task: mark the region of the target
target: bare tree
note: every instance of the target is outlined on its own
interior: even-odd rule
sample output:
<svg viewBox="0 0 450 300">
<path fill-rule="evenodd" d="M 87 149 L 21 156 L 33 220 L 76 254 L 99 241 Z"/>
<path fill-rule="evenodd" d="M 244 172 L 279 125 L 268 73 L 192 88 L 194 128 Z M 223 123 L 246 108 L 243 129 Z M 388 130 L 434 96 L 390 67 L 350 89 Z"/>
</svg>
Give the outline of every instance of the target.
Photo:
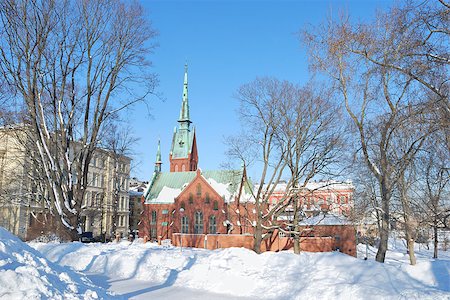
<svg viewBox="0 0 450 300">
<path fill-rule="evenodd" d="M 381 217 L 380 244 L 376 257 L 377 261 L 384 262 L 389 234 L 390 202 L 399 176 L 409 165 L 429 134 L 429 128 L 425 126 L 409 126 L 411 115 L 420 114 L 424 103 L 428 101 L 427 92 L 412 76 L 386 66 L 391 61 L 402 55 L 403 43 L 409 44 L 409 35 L 398 30 L 399 20 L 386 15 L 379 15 L 374 24 L 351 24 L 348 18 L 344 17 L 338 22 L 331 21 L 325 26 L 310 29 L 304 35 L 304 41 L 309 49 L 313 69 L 325 72 L 330 79 L 343 103 L 355 129 L 359 148 L 355 149 L 361 154 L 371 174 L 377 180 L 381 202 L 381 206 L 377 208 Z M 395 147 L 395 140 L 402 128 L 411 128 L 413 135 L 399 149 Z M 360 45 L 366 45 L 371 54 L 377 56 L 383 63 L 376 63 L 365 56 L 362 56 L 354 49 Z"/>
<path fill-rule="evenodd" d="M 447 149 L 442 143 L 436 143 L 436 134 L 427 146 L 427 151 L 422 152 L 417 162 L 418 174 L 420 177 L 415 188 L 419 199 L 422 199 L 419 204 L 425 217 L 424 222 L 433 229 L 434 250 L 433 257 L 438 259 L 438 248 L 439 238 L 438 233 L 439 229 L 450 228 L 450 204 L 448 200 L 450 193 L 449 189 L 450 177 L 449 161 Z"/>
<path fill-rule="evenodd" d="M 108 150 L 107 155 L 112 158 L 113 170 L 112 178 L 113 186 L 112 193 L 113 191 L 113 203 L 111 203 L 113 211 L 112 218 L 112 233 L 115 234 L 116 232 L 118 217 L 119 198 L 121 192 L 128 193 L 128 186 L 125 185 L 126 179 L 120 174 L 129 172 L 131 170 L 125 170 L 128 161 L 133 153 L 133 148 L 138 140 L 138 138 L 134 137 L 132 133 L 133 131 L 128 127 L 120 129 L 118 128 L 118 124 L 112 124 L 108 128 L 108 130 L 102 133 L 102 140 L 100 144 L 102 148 Z"/>
<path fill-rule="evenodd" d="M 230 146 L 230 154 L 242 160 L 245 165 L 257 164 L 261 169 L 261 174 L 254 193 L 257 220 L 254 225 L 255 237 L 254 251 L 260 253 L 262 240 L 276 229 L 285 231 L 284 227 L 276 220 L 284 211 L 289 206 L 294 208 L 294 220 L 289 224 L 283 224 L 295 229 L 288 232 L 296 236 L 295 248 L 297 253 L 300 251 L 298 238 L 301 233 L 298 226 L 300 219 L 300 192 L 314 176 L 326 173 L 328 167 L 335 162 L 339 136 L 334 123 L 336 111 L 328 100 L 325 90 L 322 91 L 312 84 L 304 88 L 300 88 L 291 83 L 271 78 L 259 78 L 254 81 L 241 87 L 236 94 L 240 102 L 240 116 L 243 122 L 244 134 Z M 285 187 L 285 195 L 275 206 L 269 206 L 269 200 L 280 182 L 284 177 L 288 178 Z"/>
<path fill-rule="evenodd" d="M 146 57 L 154 46 L 151 42 L 156 34 L 144 16 L 143 8 L 136 2 L 126 2 L 118 0 L 80 1 L 7 0 L 0 3 L 0 71 L 12 92 L 12 96 L 25 104 L 35 142 L 35 148 L 42 161 L 50 198 L 48 205 L 61 217 L 61 221 L 67 228 L 80 232 L 79 213 L 87 182 L 88 167 L 94 150 L 97 146 L 98 136 L 106 120 L 119 111 L 138 101 L 143 101 L 156 85 L 156 77 L 147 71 L 150 64 Z M 131 87 L 138 84 L 142 94 L 136 94 Z"/>
</svg>

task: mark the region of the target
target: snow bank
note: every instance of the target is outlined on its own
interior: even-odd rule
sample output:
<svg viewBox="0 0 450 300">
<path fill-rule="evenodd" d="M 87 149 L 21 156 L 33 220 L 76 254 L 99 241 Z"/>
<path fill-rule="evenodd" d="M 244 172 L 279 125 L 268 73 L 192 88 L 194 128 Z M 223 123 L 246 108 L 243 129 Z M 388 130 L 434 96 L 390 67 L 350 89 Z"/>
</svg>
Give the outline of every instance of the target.
<svg viewBox="0 0 450 300">
<path fill-rule="evenodd" d="M 0 227 L 0 299 L 86 299 L 111 298 L 104 289 L 95 287 L 90 280 L 83 275 L 74 272 L 68 268 L 62 267 L 50 262 L 40 253 L 23 242 L 4 228 Z M 51 245 L 60 245 L 55 243 Z"/>
<path fill-rule="evenodd" d="M 58 244 L 48 244 L 36 243 L 31 245 L 43 253 L 49 260 L 101 278 L 96 284 L 107 286 L 114 286 L 114 282 L 132 282 L 137 283 L 148 282 L 147 290 L 151 291 L 170 288 L 186 288 L 208 293 L 225 294 L 233 298 L 244 297 L 255 299 L 314 299 L 318 298 L 323 299 L 449 299 L 449 291 L 446 283 L 450 261 L 446 260 L 439 265 L 434 261 L 419 261 L 418 268 L 409 266 L 403 258 L 399 263 L 398 257 L 385 264 L 378 263 L 370 259 L 366 261 L 339 253 L 304 253 L 297 255 L 290 252 L 267 252 L 259 255 L 247 249 L 237 248 L 210 250 L 186 248 L 165 248 L 152 244 L 122 242 L 118 244 L 82 244 L 78 243 Z M 393 258 L 400 253 L 395 252 L 388 254 Z"/>
</svg>

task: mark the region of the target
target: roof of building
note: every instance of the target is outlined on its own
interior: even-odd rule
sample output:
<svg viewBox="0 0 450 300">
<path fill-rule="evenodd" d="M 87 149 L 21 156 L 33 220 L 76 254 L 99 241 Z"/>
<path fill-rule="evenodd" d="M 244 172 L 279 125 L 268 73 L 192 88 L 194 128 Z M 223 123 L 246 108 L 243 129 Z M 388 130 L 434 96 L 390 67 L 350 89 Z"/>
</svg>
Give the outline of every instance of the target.
<svg viewBox="0 0 450 300">
<path fill-rule="evenodd" d="M 172 143 L 171 150 L 171 154 L 173 159 L 180 158 L 187 158 L 189 153 L 192 151 L 192 147 L 194 139 L 195 129 L 193 126 L 192 130 L 188 129 L 183 129 L 175 128 Z"/>
<path fill-rule="evenodd" d="M 305 225 L 309 226 L 316 225 L 324 226 L 343 225 L 352 225 L 352 224 L 345 216 L 332 214 L 330 213 L 321 213 L 319 214 L 305 219 L 298 223 L 301 225 Z"/>
<path fill-rule="evenodd" d="M 174 203 L 175 198 L 179 196 L 182 191 L 186 188 L 189 183 L 193 181 L 196 176 L 196 171 L 189 172 L 180 172 L 158 173 L 154 175 L 154 178 L 149 188 L 144 193 L 146 199 L 145 203 L 159 204 L 170 203 Z M 201 175 L 211 186 L 217 193 L 223 197 L 226 202 L 232 202 L 238 193 L 243 174 L 243 170 L 210 170 L 208 171 L 201 171 Z M 244 187 L 244 191 L 242 197 L 243 201 L 247 201 L 250 199 L 251 189 L 248 183 Z"/>
<path fill-rule="evenodd" d="M 332 180 L 328 180 L 326 181 L 316 181 L 318 182 L 312 181 L 307 183 L 305 187 L 300 188 L 307 191 L 336 191 L 353 190 L 354 188 L 351 180 L 340 181 Z M 273 192 L 285 192 L 288 184 L 284 181 L 280 181 L 275 188 Z M 264 188 L 267 188 L 267 185 L 264 185 Z"/>
<path fill-rule="evenodd" d="M 183 88 L 183 92 L 182 103 L 179 118 L 178 120 L 179 126 L 175 128 L 172 142 L 170 154 L 172 155 L 172 159 L 181 158 L 187 158 L 189 153 L 191 153 L 194 141 L 195 131 L 195 127 L 191 130 L 190 126 L 191 122 L 189 114 L 188 89 L 188 84 L 187 63 L 185 66 L 185 70 Z"/>
</svg>

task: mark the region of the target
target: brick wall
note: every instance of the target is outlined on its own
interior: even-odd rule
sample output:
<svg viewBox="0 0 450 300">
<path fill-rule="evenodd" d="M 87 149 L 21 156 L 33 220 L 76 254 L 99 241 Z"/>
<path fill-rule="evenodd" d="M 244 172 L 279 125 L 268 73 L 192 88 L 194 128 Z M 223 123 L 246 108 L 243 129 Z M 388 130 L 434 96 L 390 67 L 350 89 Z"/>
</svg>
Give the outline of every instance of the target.
<svg viewBox="0 0 450 300">
<path fill-rule="evenodd" d="M 305 236 L 324 237 L 333 237 L 334 239 L 333 250 L 338 250 L 343 253 L 356 257 L 356 233 L 355 228 L 351 225 L 325 225 L 321 226 L 317 224 L 316 226 L 310 227 Z M 309 228 L 305 226 L 302 229 Z"/>
<path fill-rule="evenodd" d="M 252 235 L 226 234 L 207 235 L 203 234 L 183 234 L 175 233 L 172 237 L 172 245 L 179 247 L 185 247 L 204 248 L 212 250 L 220 248 L 239 247 L 243 247 L 251 250 L 253 247 L 254 239 Z M 349 255 L 356 256 L 356 248 L 352 248 L 348 244 L 337 241 L 334 237 L 328 236 L 322 236 L 318 237 L 300 237 L 300 247 L 301 251 L 310 252 L 330 252 L 336 250 L 336 245 L 340 245 L 345 251 L 340 251 Z M 263 252 L 270 251 L 292 250 L 294 245 L 293 238 L 289 237 L 281 237 L 275 232 L 271 237 L 263 242 L 261 249 Z"/>
</svg>

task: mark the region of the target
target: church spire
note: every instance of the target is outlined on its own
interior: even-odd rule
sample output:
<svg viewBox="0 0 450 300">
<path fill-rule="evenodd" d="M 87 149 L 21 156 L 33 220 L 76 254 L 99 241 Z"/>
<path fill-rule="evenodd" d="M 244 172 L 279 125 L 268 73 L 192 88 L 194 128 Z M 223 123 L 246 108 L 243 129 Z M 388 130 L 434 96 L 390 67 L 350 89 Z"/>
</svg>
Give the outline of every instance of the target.
<svg viewBox="0 0 450 300">
<path fill-rule="evenodd" d="M 157 173 L 161 172 L 161 166 L 162 164 L 161 157 L 160 140 L 158 140 L 158 145 L 156 157 L 155 166 L 155 172 Z"/>
<path fill-rule="evenodd" d="M 189 114 L 188 93 L 188 66 L 186 62 L 185 67 L 184 82 L 183 87 L 183 91 L 182 104 L 180 112 L 180 114 L 178 122 L 179 122 L 181 126 L 179 127 L 182 128 L 189 129 L 189 126 L 191 122 L 190 119 Z"/>
<path fill-rule="evenodd" d="M 188 92 L 188 67 L 186 63 L 185 65 L 182 104 L 178 122 L 178 127 L 176 127 L 173 134 L 172 143 L 170 154 L 170 172 L 178 172 L 193 171 L 197 169 L 198 158 L 195 133 L 195 127 L 190 128 L 191 121 L 189 115 Z"/>
</svg>

